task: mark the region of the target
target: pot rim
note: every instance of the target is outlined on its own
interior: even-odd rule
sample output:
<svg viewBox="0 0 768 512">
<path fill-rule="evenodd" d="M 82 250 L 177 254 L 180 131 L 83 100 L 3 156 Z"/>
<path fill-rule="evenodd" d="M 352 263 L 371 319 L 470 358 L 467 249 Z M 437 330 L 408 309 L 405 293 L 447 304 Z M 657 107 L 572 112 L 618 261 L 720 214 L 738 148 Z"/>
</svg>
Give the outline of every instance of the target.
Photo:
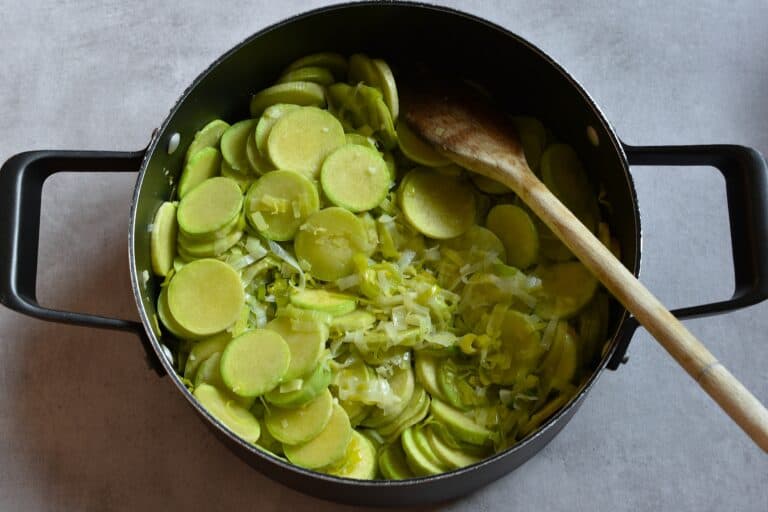
<svg viewBox="0 0 768 512">
<path fill-rule="evenodd" d="M 149 162 L 166 134 L 171 120 L 193 90 L 216 68 L 224 61 L 247 45 L 266 34 L 306 18 L 335 11 L 377 5 L 384 7 L 394 6 L 427 10 L 459 17 L 478 24 L 515 40 L 543 59 L 575 89 L 595 115 L 609 136 L 610 143 L 620 159 L 631 197 L 634 203 L 634 221 L 637 241 L 635 245 L 634 268 L 630 269 L 635 276 L 639 275 L 642 243 L 642 232 L 636 191 L 623 145 L 612 126 L 597 104 L 583 87 L 565 68 L 537 46 L 502 26 L 481 17 L 449 7 L 421 2 L 391 0 L 384 3 L 373 0 L 363 0 L 336 4 L 305 11 L 269 25 L 245 38 L 216 59 L 196 77 L 175 102 L 159 128 L 154 131 L 141 163 L 131 202 L 128 238 L 131 284 L 140 318 L 151 345 L 171 380 L 192 407 L 231 440 L 249 452 L 283 468 L 314 479 L 340 484 L 379 488 L 383 487 L 400 488 L 459 477 L 487 466 L 495 464 L 519 451 L 523 450 L 555 425 L 564 414 L 582 401 L 603 372 L 616 351 L 630 315 L 625 309 L 620 315 L 608 349 L 604 351 L 600 363 L 575 394 L 554 414 L 539 427 L 509 448 L 492 455 L 473 465 L 436 475 L 402 480 L 357 480 L 333 476 L 300 467 L 244 441 L 234 434 L 202 407 L 182 382 L 174 367 L 166 347 L 155 334 L 152 322 L 143 306 L 141 292 L 141 278 L 136 266 L 135 239 L 138 201 Z"/>
</svg>

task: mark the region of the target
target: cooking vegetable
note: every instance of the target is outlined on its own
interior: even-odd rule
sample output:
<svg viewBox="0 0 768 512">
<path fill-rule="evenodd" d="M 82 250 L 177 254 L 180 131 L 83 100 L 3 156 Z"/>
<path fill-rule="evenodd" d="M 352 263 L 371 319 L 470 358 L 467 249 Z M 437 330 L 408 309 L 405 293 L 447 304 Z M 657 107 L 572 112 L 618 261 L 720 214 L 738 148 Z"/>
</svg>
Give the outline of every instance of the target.
<svg viewBox="0 0 768 512">
<path fill-rule="evenodd" d="M 223 134 L 231 125 L 222 120 L 216 119 L 207 124 L 196 133 L 188 148 L 185 159 L 186 163 L 199 151 L 207 147 L 217 147 Z"/>
<path fill-rule="evenodd" d="M 559 318 L 569 318 L 583 308 L 593 297 L 598 287 L 598 282 L 580 262 L 569 262 L 545 266 L 541 266 L 536 269 L 536 274 L 541 280 L 540 298 L 536 306 L 536 313 L 544 319 Z"/>
<path fill-rule="evenodd" d="M 290 354 L 290 363 L 282 379 L 288 381 L 298 378 L 310 371 L 319 363 L 328 335 L 328 327 L 317 320 L 311 318 L 297 319 L 285 317 L 278 317 L 266 324 L 265 328 L 276 332 L 287 342 Z"/>
<path fill-rule="evenodd" d="M 375 478 L 377 473 L 376 454 L 376 448 L 373 443 L 365 436 L 354 430 L 346 451 L 346 452 L 341 460 L 333 465 L 326 467 L 323 471 L 331 475 L 347 478 L 369 480 Z"/>
<path fill-rule="evenodd" d="M 507 263 L 522 270 L 528 268 L 538 260 L 539 244 L 538 232 L 531 218 L 526 211 L 516 205 L 496 205 L 489 213 L 486 222 L 486 227 L 492 232 L 503 242 L 505 250 Z"/>
<path fill-rule="evenodd" d="M 268 173 L 256 180 L 250 188 L 245 200 L 245 215 L 250 224 L 264 237 L 272 240 L 283 241 L 291 240 L 301 225 L 308 217 L 319 209 L 319 199 L 316 186 L 303 175 L 296 172 L 286 170 L 282 171 L 278 170 Z"/>
<path fill-rule="evenodd" d="M 185 378 L 189 379 L 190 381 L 194 380 L 196 371 L 200 364 L 211 356 L 216 353 L 222 352 L 231 339 L 231 334 L 224 332 L 217 335 L 204 339 L 193 345 L 187 358 L 183 374 Z"/>
<path fill-rule="evenodd" d="M 329 52 L 323 52 L 305 56 L 293 62 L 287 67 L 286 71 L 289 71 L 305 67 L 314 66 L 324 67 L 330 70 L 333 74 L 336 80 L 340 80 L 346 77 L 348 68 L 347 59 L 343 56 L 337 53 Z"/>
<path fill-rule="evenodd" d="M 208 235 L 214 235 L 235 221 L 242 207 L 243 199 L 240 189 L 234 181 L 224 177 L 214 177 L 200 184 L 180 201 L 177 214 L 178 223 L 182 234 L 192 237 L 204 238 Z"/>
<path fill-rule="evenodd" d="M 380 453 L 378 460 L 379 469 L 385 478 L 393 480 L 402 480 L 416 476 L 410 468 L 406 460 L 406 457 L 400 442 L 395 442 L 386 446 Z"/>
<path fill-rule="evenodd" d="M 295 407 L 300 406 L 308 402 L 326 390 L 331 382 L 332 374 L 330 368 L 325 364 L 321 362 L 307 375 L 300 377 L 300 387 L 282 392 L 279 385 L 264 395 L 265 399 L 269 402 L 277 406 L 284 407 Z M 283 379 L 289 382 L 288 379 Z"/>
<path fill-rule="evenodd" d="M 424 476 L 435 475 L 443 472 L 448 468 L 444 467 L 431 450 L 425 440 L 419 439 L 421 430 L 415 426 L 406 430 L 402 433 L 401 440 L 402 447 L 405 454 L 405 459 L 408 466 L 415 476 Z"/>
<path fill-rule="evenodd" d="M 342 83 L 337 83 L 327 88 L 329 107 L 330 111 L 339 118 L 346 129 L 366 135 L 373 135 L 387 149 L 392 149 L 397 146 L 397 136 L 391 112 L 385 102 L 381 92 L 376 88 L 359 83 L 355 87 Z"/>
<path fill-rule="evenodd" d="M 373 59 L 372 63 L 375 77 L 375 82 L 373 85 L 381 90 L 385 102 L 391 113 L 391 117 L 393 121 L 397 121 L 399 114 L 399 100 L 398 93 L 394 76 L 388 64 L 383 59 Z"/>
<path fill-rule="evenodd" d="M 233 170 L 241 172 L 248 172 L 250 165 L 246 151 L 246 143 L 255 126 L 255 120 L 251 119 L 236 123 L 226 130 L 222 136 L 220 143 L 222 156 L 227 163 Z"/>
<path fill-rule="evenodd" d="M 269 134 L 277 121 L 285 114 L 291 111 L 301 108 L 294 104 L 279 103 L 269 107 L 263 112 L 256 125 L 254 136 L 254 140 L 256 144 L 259 153 L 264 156 L 267 156 L 267 143 Z"/>
<path fill-rule="evenodd" d="M 247 397 L 256 397 L 274 388 L 283 378 L 289 368 L 290 358 L 290 348 L 282 336 L 272 330 L 255 329 L 235 338 L 228 344 L 222 355 L 221 362 L 221 373 L 223 381 L 230 390 L 238 396 Z"/>
<path fill-rule="evenodd" d="M 333 397 L 327 389 L 307 403 L 295 408 L 281 408 L 276 406 L 268 408 L 265 418 L 265 425 L 273 437 L 282 443 L 293 445 L 307 442 L 317 437 L 330 421 L 333 410 Z"/>
<path fill-rule="evenodd" d="M 351 274 L 354 270 L 353 257 L 356 253 L 363 252 L 368 244 L 368 236 L 361 221 L 347 210 L 337 207 L 328 207 L 310 216 L 300 228 L 295 238 L 294 245 L 297 258 L 305 263 L 316 278 L 325 281 L 333 281 Z"/>
<path fill-rule="evenodd" d="M 432 451 L 442 464 L 449 469 L 456 469 L 474 464 L 482 460 L 482 458 L 474 456 L 463 451 L 461 449 L 455 448 L 446 443 L 431 425 L 424 429 L 424 434 Z"/>
<path fill-rule="evenodd" d="M 159 276 L 166 276 L 172 267 L 175 254 L 175 245 L 177 233 L 176 206 L 173 202 L 164 202 L 160 206 L 155 214 L 150 242 L 150 250 L 152 267 L 155 274 Z"/>
<path fill-rule="evenodd" d="M 310 178 L 314 178 L 319 174 L 321 164 L 326 156 L 346 142 L 343 128 L 337 119 L 326 111 L 315 107 L 305 107 L 288 112 L 278 119 L 269 134 L 267 144 L 267 152 L 270 159 L 277 168 L 297 171 Z"/>
<path fill-rule="evenodd" d="M 204 127 L 189 146 L 178 193 L 159 207 L 152 229 L 151 258 L 155 274 L 164 278 L 156 307 L 165 334 L 179 338 L 179 368 L 199 402 L 243 439 L 303 467 L 342 477 L 399 479 L 430 475 L 465 467 L 511 445 L 543 423 L 574 395 L 583 377 L 593 369 L 608 332 L 610 298 L 571 253 L 500 184 L 468 173 L 415 136 L 402 121 L 395 124 L 399 108 L 395 79 L 387 63 L 359 53 L 347 60 L 336 53 L 318 53 L 298 60 L 286 68 L 278 83 L 254 94 L 251 103 L 253 118 L 231 124 L 217 119 Z M 580 160 L 569 146 L 553 143 L 538 119 L 515 117 L 528 164 L 538 169 L 547 185 L 608 244 L 614 244 Z"/>
<path fill-rule="evenodd" d="M 418 137 L 408 126 L 404 121 L 399 121 L 396 128 L 398 136 L 398 145 L 401 152 L 409 159 L 419 164 L 431 167 L 436 167 L 448 165 L 452 162 L 446 157 L 437 152 L 433 147 Z"/>
<path fill-rule="evenodd" d="M 541 173 L 543 182 L 590 230 L 595 231 L 598 223 L 597 199 L 583 167 L 575 152 L 571 146 L 564 144 L 553 144 L 547 148 L 541 157 Z"/>
<path fill-rule="evenodd" d="M 392 377 L 388 379 L 391 394 L 393 400 L 384 407 L 378 408 L 367 418 L 361 424 L 365 426 L 373 428 L 381 426 L 391 421 L 401 414 L 407 407 L 413 395 L 415 387 L 415 381 L 413 372 L 409 365 L 408 367 L 395 369 Z"/>
<path fill-rule="evenodd" d="M 328 199 L 335 204 L 353 212 L 360 212 L 372 209 L 380 204 L 386 196 L 390 185 L 390 173 L 386 163 L 377 151 L 357 144 L 347 144 L 337 149 L 325 158 L 321 170 L 320 179 L 323 191 Z"/>
<path fill-rule="evenodd" d="M 222 331 L 233 324 L 237 318 L 244 303 L 244 297 L 239 276 L 230 266 L 218 260 L 210 259 L 202 259 L 191 262 L 176 272 L 168 287 L 167 296 L 168 311 L 176 323 L 184 330 L 195 336 L 209 336 Z"/>
<path fill-rule="evenodd" d="M 181 200 L 189 191 L 204 181 L 219 174 L 221 163 L 221 153 L 215 147 L 207 147 L 200 150 L 191 156 L 184 168 L 179 183 L 178 196 Z"/>
<path fill-rule="evenodd" d="M 312 82 L 324 86 L 332 84 L 335 81 L 332 73 L 327 68 L 316 66 L 308 66 L 286 71 L 277 81 L 278 84 L 289 82 Z"/>
<path fill-rule="evenodd" d="M 202 384 L 195 388 L 194 396 L 207 411 L 236 434 L 248 442 L 254 443 L 259 439 L 261 432 L 260 424 L 256 418 L 245 408 L 233 402 L 215 387 L 208 384 Z"/>
<path fill-rule="evenodd" d="M 326 104 L 325 93 L 323 87 L 315 83 L 298 81 L 278 84 L 263 90 L 251 97 L 250 108 L 251 115 L 255 118 L 261 115 L 265 109 L 272 105 L 279 104 L 292 104 L 304 106 L 315 106 L 322 107 Z"/>
<path fill-rule="evenodd" d="M 400 187 L 400 201 L 403 212 L 410 223 L 419 231 L 425 235 L 437 239 L 454 238 L 466 232 L 475 221 L 475 199 L 470 188 L 459 178 L 446 177 L 427 169 L 416 169 L 404 177 Z"/>
<path fill-rule="evenodd" d="M 322 289 L 310 290 L 305 289 L 291 294 L 290 299 L 291 304 L 301 308 L 315 310 L 324 312 L 334 316 L 346 315 L 355 309 L 357 300 L 356 297 L 346 294 L 331 292 Z"/>
<path fill-rule="evenodd" d="M 431 412 L 435 419 L 442 423 L 457 439 L 475 445 L 484 445 L 490 443 L 492 439 L 492 432 L 465 416 L 458 410 L 453 408 L 439 400 L 433 399 L 431 403 Z"/>
<path fill-rule="evenodd" d="M 308 442 L 301 444 L 284 446 L 285 456 L 293 463 L 306 468 L 315 469 L 334 464 L 343 458 L 351 439 L 353 431 L 346 413 L 338 404 L 333 404 L 333 409 L 330 419 L 325 427 L 318 435 Z"/>
</svg>

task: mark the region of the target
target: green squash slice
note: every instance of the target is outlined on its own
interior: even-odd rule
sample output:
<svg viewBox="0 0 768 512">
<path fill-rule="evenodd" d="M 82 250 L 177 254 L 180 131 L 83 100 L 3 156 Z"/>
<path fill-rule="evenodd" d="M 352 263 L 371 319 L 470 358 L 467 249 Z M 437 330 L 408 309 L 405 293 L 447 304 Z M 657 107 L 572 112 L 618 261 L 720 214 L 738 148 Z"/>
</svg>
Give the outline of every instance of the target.
<svg viewBox="0 0 768 512">
<path fill-rule="evenodd" d="M 347 144 L 355 144 L 370 148 L 374 150 L 378 150 L 375 140 L 371 137 L 356 133 L 346 133 L 346 140 Z"/>
<path fill-rule="evenodd" d="M 256 130 L 259 125 L 255 125 L 252 131 L 247 138 L 246 147 L 246 155 L 249 165 L 250 170 L 257 175 L 263 175 L 270 171 L 274 170 L 274 166 L 265 155 L 260 152 L 257 145 L 256 136 Z M 244 177 L 248 177 L 246 173 Z"/>
<path fill-rule="evenodd" d="M 572 317 L 588 304 L 597 290 L 598 282 L 585 266 L 578 262 L 568 262 L 537 267 L 534 274 L 541 279 L 542 283 L 538 296 L 538 301 L 535 308 L 536 314 L 545 319 L 563 319 Z"/>
<path fill-rule="evenodd" d="M 328 87 L 329 110 L 340 119 L 347 130 L 374 137 L 387 149 L 392 149 L 397 146 L 397 135 L 391 113 L 384 100 L 381 92 L 376 88 L 361 84 L 354 86 L 342 83 L 337 83 Z"/>
<path fill-rule="evenodd" d="M 479 462 L 483 459 L 448 445 L 436 432 L 435 429 L 430 427 L 426 428 L 424 433 L 433 453 L 437 456 L 440 461 L 451 470 L 457 469 L 471 465 Z"/>
<path fill-rule="evenodd" d="M 293 62 L 287 67 L 285 72 L 307 67 L 324 67 L 331 71 L 336 80 L 341 80 L 346 79 L 348 67 L 347 59 L 343 56 L 337 53 L 331 52 L 321 52 L 302 57 Z"/>
<path fill-rule="evenodd" d="M 283 392 L 280 391 L 281 386 L 278 386 L 265 394 L 265 399 L 269 402 L 279 407 L 298 407 L 308 402 L 316 397 L 322 392 L 327 389 L 331 382 L 332 378 L 332 372 L 327 364 L 322 363 L 317 365 L 311 373 L 303 377 L 301 386 L 299 389 Z"/>
<path fill-rule="evenodd" d="M 530 215 L 523 209 L 514 205 L 505 204 L 496 206 L 489 212 L 486 222 L 486 227 L 498 237 L 504 243 L 507 264 L 520 269 L 525 269 L 537 262 L 539 254 L 539 238 L 537 229 Z"/>
<path fill-rule="evenodd" d="M 406 457 L 400 441 L 387 445 L 380 453 L 378 459 L 378 465 L 381 472 L 384 477 L 390 480 L 402 480 L 415 477 L 416 476 L 407 464 Z"/>
<path fill-rule="evenodd" d="M 296 172 L 284 170 L 279 170 L 267 173 L 256 181 L 249 190 L 245 200 L 245 212 L 248 222 L 264 237 L 272 240 L 281 241 L 291 240 L 299 228 L 309 216 L 319 210 L 319 198 L 317 189 L 313 183 L 303 175 Z"/>
<path fill-rule="evenodd" d="M 413 396 L 415 389 L 415 378 L 412 370 L 409 366 L 405 368 L 396 368 L 393 372 L 393 374 L 388 380 L 391 391 L 399 400 L 396 404 L 385 410 L 377 407 L 361 424 L 367 427 L 374 428 L 380 427 L 392 421 L 400 415 L 408 406 Z"/>
<path fill-rule="evenodd" d="M 283 316 L 275 319 L 266 324 L 265 328 L 277 332 L 287 342 L 290 352 L 290 364 L 282 379 L 286 382 L 301 377 L 316 367 L 322 355 L 329 332 L 327 325 L 315 320 L 298 320 Z"/>
<path fill-rule="evenodd" d="M 265 418 L 265 426 L 273 437 L 284 444 L 293 445 L 307 442 L 317 437 L 330 421 L 333 410 L 333 397 L 327 389 L 315 398 L 303 405 L 295 408 L 281 408 L 276 406 L 268 408 Z"/>
<path fill-rule="evenodd" d="M 224 332 L 202 340 L 193 345 L 187 358 L 183 374 L 186 379 L 194 380 L 195 374 L 200 364 L 214 354 L 219 352 L 223 352 L 232 337 L 229 333 Z"/>
<path fill-rule="evenodd" d="M 232 392 L 239 396 L 246 397 L 253 397 L 261 395 L 272 389 L 280 383 L 290 364 L 290 349 L 285 340 L 277 333 L 271 330 L 257 329 L 245 333 L 233 339 L 224 350 L 221 361 L 221 373 L 223 381 Z"/>
<path fill-rule="evenodd" d="M 179 244 L 193 247 L 208 242 L 215 242 L 223 239 L 238 231 L 242 231 L 245 227 L 245 218 L 241 215 L 235 215 L 229 223 L 217 230 L 208 232 L 203 232 L 199 234 L 190 234 L 180 230 L 177 237 Z"/>
<path fill-rule="evenodd" d="M 326 68 L 318 66 L 308 66 L 287 71 L 275 82 L 279 84 L 291 82 L 310 82 L 325 86 L 330 85 L 335 82 L 333 74 Z"/>
<path fill-rule="evenodd" d="M 153 271 L 156 275 L 164 277 L 167 276 L 173 266 L 173 261 L 176 254 L 176 248 L 175 243 L 178 229 L 176 216 L 177 208 L 175 204 L 171 202 L 165 202 L 160 205 L 153 220 L 152 231 L 150 239 L 150 257 Z"/>
<path fill-rule="evenodd" d="M 293 292 L 290 296 L 290 303 L 297 307 L 324 312 L 334 316 L 345 315 L 355 310 L 357 301 L 357 297 L 351 295 L 329 291 L 321 289 L 305 289 Z"/>
<path fill-rule="evenodd" d="M 388 423 L 377 428 L 378 433 L 389 442 L 393 441 L 399 437 L 404 430 L 419 423 L 426 417 L 429 412 L 430 397 L 422 386 L 417 386 L 408 405 L 400 414 Z"/>
<path fill-rule="evenodd" d="M 539 371 L 542 381 L 546 383 L 549 389 L 565 390 L 571 382 L 575 376 L 579 361 L 578 346 L 575 338 L 576 334 L 568 324 L 564 322 L 559 322 L 556 329 L 553 342 L 546 357 L 543 362 Z"/>
<path fill-rule="evenodd" d="M 510 188 L 503 184 L 497 181 L 482 175 L 474 173 L 470 173 L 470 178 L 477 188 L 483 192 L 494 195 L 508 194 L 512 192 Z"/>
<path fill-rule="evenodd" d="M 310 82 L 288 82 L 275 85 L 267 88 L 252 96 L 250 104 L 250 110 L 252 117 L 257 118 L 270 106 L 281 103 L 286 104 L 293 104 L 303 106 L 310 106 L 323 107 L 326 103 L 324 88 L 320 85 Z"/>
<path fill-rule="evenodd" d="M 244 303 L 244 294 L 238 273 L 225 263 L 214 259 L 200 259 L 187 264 L 174 275 L 168 287 L 167 303 L 169 313 L 183 329 L 198 337 L 210 336 L 224 330 L 235 322 L 239 316 Z"/>
<path fill-rule="evenodd" d="M 299 466 L 311 469 L 315 469 L 334 464 L 344 457 L 351 438 L 353 430 L 346 412 L 338 404 L 334 404 L 331 418 L 326 426 L 317 437 L 305 443 L 297 445 L 284 445 L 285 454 L 289 461 Z"/>
<path fill-rule="evenodd" d="M 204 148 L 209 147 L 218 148 L 223 133 L 231 126 L 223 120 L 217 119 L 208 123 L 200 130 L 196 133 L 187 151 L 184 162 L 188 162 L 196 153 Z"/>
<path fill-rule="evenodd" d="M 348 80 L 352 85 L 363 83 L 370 86 L 376 86 L 376 76 L 372 61 L 367 55 L 359 53 L 351 55 L 349 59 Z"/>
<path fill-rule="evenodd" d="M 418 231 L 431 238 L 440 239 L 454 238 L 466 232 L 475 222 L 475 197 L 470 187 L 460 178 L 448 177 L 427 169 L 421 168 L 412 171 L 402 179 L 399 189 L 399 198 L 402 210 L 409 223 Z"/>
<path fill-rule="evenodd" d="M 415 367 L 415 375 L 418 382 L 422 386 L 429 392 L 432 397 L 444 399 L 438 383 L 437 371 L 439 360 L 437 357 L 423 350 L 415 352 L 414 356 L 415 360 L 414 369 Z"/>
<path fill-rule="evenodd" d="M 365 480 L 371 480 L 375 478 L 377 472 L 376 449 L 372 441 L 357 431 L 353 431 L 351 438 L 344 457 L 334 465 L 321 469 L 325 473 L 335 476 L 346 478 Z"/>
<path fill-rule="evenodd" d="M 221 352 L 217 352 L 201 363 L 195 376 L 194 383 L 195 389 L 205 384 L 213 386 L 226 395 L 228 399 L 245 408 L 250 409 L 254 402 L 254 397 L 246 398 L 232 394 L 226 390 L 226 386 L 223 382 L 220 371 Z"/>
<path fill-rule="evenodd" d="M 373 59 L 372 62 L 376 82 L 375 86 L 381 90 L 385 102 L 390 111 L 393 121 L 397 121 L 399 114 L 399 97 L 394 76 L 388 64 L 383 59 Z"/>
<path fill-rule="evenodd" d="M 191 157 L 183 169 L 179 183 L 178 192 L 178 197 L 181 199 L 190 191 L 202 182 L 219 174 L 222 160 L 220 152 L 216 148 L 208 147 L 200 150 Z"/>
<path fill-rule="evenodd" d="M 242 209 L 243 199 L 241 191 L 236 182 L 228 178 L 222 177 L 215 177 L 203 182 L 190 192 L 180 201 L 177 212 L 177 218 L 180 230 L 184 234 L 191 237 L 205 237 L 225 228 L 234 221 Z"/>
<path fill-rule="evenodd" d="M 376 150 L 355 144 L 347 144 L 337 149 L 326 157 L 321 167 L 320 180 L 322 188 L 327 198 L 336 205 L 354 212 L 363 212 L 374 208 L 380 204 L 386 196 L 390 186 L 390 173 L 387 164 Z"/>
<path fill-rule="evenodd" d="M 458 237 L 444 240 L 441 243 L 441 247 L 449 248 L 465 255 L 469 262 L 481 261 L 485 260 L 490 254 L 494 254 L 503 262 L 507 262 L 506 250 L 504 244 L 494 232 L 478 225 L 473 225 L 464 233 Z"/>
<path fill-rule="evenodd" d="M 370 413 L 373 406 L 362 402 L 363 397 L 362 394 L 365 388 L 370 381 L 375 378 L 375 372 L 369 367 L 361 359 L 357 359 L 334 372 L 331 384 L 336 395 L 343 398 L 339 398 L 339 403 L 349 415 L 350 423 L 354 426 L 359 425 Z"/>
<path fill-rule="evenodd" d="M 256 121 L 252 119 L 248 119 L 234 124 L 222 135 L 221 142 L 221 152 L 224 159 L 233 170 L 243 173 L 247 173 L 250 169 L 250 163 L 247 156 L 247 144 L 249 136 L 252 134 Z"/>
<path fill-rule="evenodd" d="M 431 452 L 431 448 L 428 452 L 423 451 L 424 446 L 428 447 L 428 443 L 424 443 L 421 439 L 417 440 L 416 434 L 420 428 L 412 427 L 403 432 L 401 436 L 401 444 L 404 452 L 407 465 L 416 476 L 428 476 L 443 473 L 445 468 L 439 463 L 439 459 Z"/>
<path fill-rule="evenodd" d="M 285 113 L 273 126 L 268 136 L 267 145 L 267 152 L 273 164 L 279 169 L 291 170 L 302 173 L 309 178 L 317 177 L 323 160 L 333 151 L 347 142 L 342 125 L 333 115 L 326 111 L 313 107 L 306 107 Z"/>
<path fill-rule="evenodd" d="M 295 252 L 300 264 L 305 263 L 314 277 L 324 281 L 332 281 L 352 274 L 354 270 L 353 256 L 358 253 L 365 253 L 368 248 L 369 240 L 362 222 L 350 212 L 342 208 L 336 207 L 331 207 L 319 211 L 309 217 L 299 230 L 295 237 Z"/>
<path fill-rule="evenodd" d="M 372 327 L 376 321 L 376 317 L 367 311 L 357 310 L 349 313 L 334 317 L 331 322 L 330 327 L 331 332 L 336 335 L 342 335 L 346 332 L 359 330 L 364 331 Z"/>
<path fill-rule="evenodd" d="M 460 411 L 451 407 L 443 402 L 433 398 L 430 409 L 433 416 L 438 422 L 443 424 L 456 439 L 475 445 L 485 445 L 490 443 L 492 436 L 492 432 L 484 427 L 478 424 L 466 416 Z"/>
<path fill-rule="evenodd" d="M 436 167 L 445 166 L 451 163 L 450 159 L 437 152 L 431 145 L 417 136 L 403 120 L 397 122 L 396 129 L 398 140 L 398 145 L 402 153 L 409 159 L 421 165 L 432 167 Z"/>
<path fill-rule="evenodd" d="M 285 114 L 302 107 L 292 104 L 276 104 L 267 108 L 258 120 L 254 134 L 254 140 L 260 154 L 266 157 L 268 155 L 267 150 L 267 143 L 269 134 L 277 121 Z"/>
<path fill-rule="evenodd" d="M 242 173 L 231 168 L 224 159 L 222 162 L 220 172 L 221 176 L 231 179 L 236 182 L 243 193 L 247 191 L 253 181 L 254 177 L 251 173 Z M 268 167 L 270 168 L 274 167 L 270 163 Z"/>
<path fill-rule="evenodd" d="M 541 171 L 542 181 L 560 200 L 588 229 L 595 232 L 597 227 L 599 215 L 596 194 L 589 180 L 586 172 L 574 149 L 570 146 L 565 144 L 553 144 L 548 147 L 541 158 Z"/>
<path fill-rule="evenodd" d="M 246 409 L 232 400 L 224 393 L 209 384 L 203 384 L 195 389 L 194 396 L 205 409 L 215 418 L 237 435 L 249 443 L 256 443 L 260 437 L 261 431 L 260 425 L 257 419 Z"/>
<path fill-rule="evenodd" d="M 188 242 L 183 239 L 181 235 L 178 238 L 178 244 L 177 249 L 179 256 L 188 261 L 204 258 L 211 258 L 219 256 L 239 242 L 243 235 L 242 229 L 237 229 L 224 237 L 208 242 Z"/>
<path fill-rule="evenodd" d="M 167 299 L 168 293 L 168 287 L 162 287 L 157 302 L 157 314 L 164 327 L 174 336 L 179 339 L 186 339 L 191 340 L 201 338 L 183 328 L 170 313 Z"/>
</svg>

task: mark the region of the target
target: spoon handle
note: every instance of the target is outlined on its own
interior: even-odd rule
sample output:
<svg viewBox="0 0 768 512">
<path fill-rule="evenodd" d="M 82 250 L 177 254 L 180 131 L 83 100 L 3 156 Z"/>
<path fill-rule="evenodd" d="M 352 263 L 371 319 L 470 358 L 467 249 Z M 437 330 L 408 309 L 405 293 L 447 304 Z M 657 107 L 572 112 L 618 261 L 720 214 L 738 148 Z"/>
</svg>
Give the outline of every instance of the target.
<svg viewBox="0 0 768 512">
<path fill-rule="evenodd" d="M 716 359 L 714 355 L 676 318 L 660 302 L 554 195 L 531 171 L 521 172 L 519 168 L 505 169 L 504 160 L 497 162 L 495 170 L 489 169 L 487 162 L 480 163 L 486 171 L 495 174 L 495 178 L 512 188 L 531 209 L 616 298 L 622 303 L 683 368 L 710 396 L 764 451 L 768 452 L 768 411 L 754 395 Z"/>
</svg>

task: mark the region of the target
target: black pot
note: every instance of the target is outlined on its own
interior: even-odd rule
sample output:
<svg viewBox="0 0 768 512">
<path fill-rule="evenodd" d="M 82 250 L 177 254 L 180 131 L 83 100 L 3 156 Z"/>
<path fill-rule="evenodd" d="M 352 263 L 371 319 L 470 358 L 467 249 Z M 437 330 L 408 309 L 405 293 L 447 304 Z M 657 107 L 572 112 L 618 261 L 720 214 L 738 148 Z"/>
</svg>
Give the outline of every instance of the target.
<svg viewBox="0 0 768 512">
<path fill-rule="evenodd" d="M 446 8 L 409 3 L 388 2 L 337 5 L 300 15 L 256 33 L 216 61 L 184 92 L 145 150 L 133 153 L 109 152 L 40 151 L 18 154 L 5 163 L 0 174 L 0 300 L 7 306 L 25 314 L 52 321 L 135 332 L 143 342 L 151 366 L 171 382 L 217 436 L 245 461 L 270 477 L 300 491 L 333 501 L 370 505 L 401 505 L 442 501 L 466 494 L 508 473 L 538 452 L 567 424 L 604 368 L 618 368 L 637 323 L 622 310 L 614 310 L 610 338 L 599 366 L 573 399 L 536 431 L 510 449 L 473 466 L 437 476 L 400 481 L 359 481 L 336 478 L 299 468 L 267 455 L 230 434 L 197 403 L 173 371 L 171 353 L 154 319 L 158 283 L 150 278 L 148 227 L 158 206 L 171 192 L 166 169 L 179 171 L 187 144 L 203 122 L 216 117 L 233 120 L 247 117 L 250 94 L 271 82 L 288 62 L 311 52 L 331 50 L 347 54 L 361 51 L 385 58 L 393 63 L 420 60 L 470 77 L 487 88 L 509 112 L 534 114 L 577 150 L 586 166 L 605 187 L 614 210 L 609 220 L 621 244 L 623 263 L 637 276 L 640 266 L 641 232 L 636 196 L 629 165 L 705 165 L 717 167 L 726 178 L 736 289 L 732 299 L 675 311 L 680 318 L 728 311 L 760 302 L 768 296 L 768 224 L 766 210 L 766 162 L 756 150 L 739 146 L 632 147 L 622 144 L 591 98 L 565 70 L 539 49 L 509 31 L 478 18 Z M 142 323 L 43 308 L 35 300 L 35 289 L 41 190 L 47 176 L 59 172 L 117 171 L 139 172 L 130 215 L 129 245 L 132 285 Z M 182 136 L 179 149 L 169 155 L 168 142 L 175 132 Z"/>
</svg>

